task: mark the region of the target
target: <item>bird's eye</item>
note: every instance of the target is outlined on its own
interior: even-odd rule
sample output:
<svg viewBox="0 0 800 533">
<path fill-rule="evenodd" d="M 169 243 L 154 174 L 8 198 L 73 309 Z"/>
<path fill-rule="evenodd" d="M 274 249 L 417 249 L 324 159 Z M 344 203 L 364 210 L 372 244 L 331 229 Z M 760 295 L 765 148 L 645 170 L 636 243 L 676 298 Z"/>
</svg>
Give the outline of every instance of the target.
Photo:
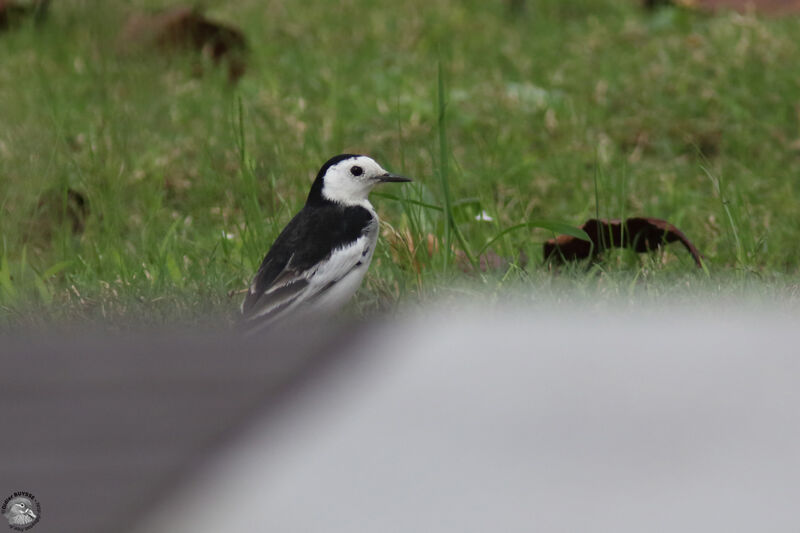
<svg viewBox="0 0 800 533">
<path fill-rule="evenodd" d="M 352 175 L 357 176 L 363 175 L 363 171 L 362 167 L 358 166 L 352 166 L 350 170 Z"/>
</svg>

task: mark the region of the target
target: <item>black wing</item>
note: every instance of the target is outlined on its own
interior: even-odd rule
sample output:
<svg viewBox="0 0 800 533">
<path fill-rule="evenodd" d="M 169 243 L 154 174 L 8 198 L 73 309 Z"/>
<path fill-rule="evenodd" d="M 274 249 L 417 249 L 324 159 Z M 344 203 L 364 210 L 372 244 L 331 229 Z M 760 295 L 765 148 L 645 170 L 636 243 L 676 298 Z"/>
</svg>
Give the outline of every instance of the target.
<svg viewBox="0 0 800 533">
<path fill-rule="evenodd" d="M 272 316 L 289 306 L 309 283 L 308 278 L 315 271 L 318 264 L 328 258 L 333 250 L 344 247 L 358 239 L 372 222 L 372 214 L 365 208 L 358 206 L 343 206 L 332 203 L 322 206 L 306 206 L 291 220 L 278 237 L 262 262 L 242 305 L 242 311 L 245 319 L 263 315 Z"/>
</svg>

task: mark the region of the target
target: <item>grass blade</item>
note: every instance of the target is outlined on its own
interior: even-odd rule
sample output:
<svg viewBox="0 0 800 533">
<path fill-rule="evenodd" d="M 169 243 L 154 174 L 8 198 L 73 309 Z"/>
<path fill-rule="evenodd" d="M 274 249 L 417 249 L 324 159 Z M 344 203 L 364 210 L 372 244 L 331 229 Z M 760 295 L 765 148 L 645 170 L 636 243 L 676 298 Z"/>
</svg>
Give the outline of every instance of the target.
<svg viewBox="0 0 800 533">
<path fill-rule="evenodd" d="M 448 153 L 446 127 L 446 104 L 444 92 L 444 86 L 443 71 L 441 61 L 438 62 L 438 83 L 437 87 L 438 109 L 439 164 L 439 175 L 444 201 L 445 224 L 444 231 L 445 255 L 445 273 L 450 263 L 450 256 L 452 252 L 451 237 L 451 229 L 453 224 L 452 209 L 448 176 Z"/>
<path fill-rule="evenodd" d="M 428 209 L 434 210 L 442 213 L 445 209 L 440 206 L 408 198 L 403 198 L 392 194 L 380 192 L 373 192 L 372 195 L 374 197 L 380 197 L 399 202 L 399 203 L 404 204 L 414 205 Z"/>
<path fill-rule="evenodd" d="M 464 238 L 457 226 L 453 214 L 453 205 L 449 184 L 448 170 L 449 164 L 449 152 L 447 143 L 446 124 L 446 104 L 443 71 L 441 61 L 438 62 L 438 83 L 437 87 L 438 105 L 438 123 L 439 145 L 439 174 L 444 200 L 445 226 L 444 230 L 445 256 L 444 271 L 447 272 L 453 251 L 452 242 L 452 235 L 454 234 L 470 263 L 478 270 L 478 264 L 474 256 L 470 251 Z"/>
<path fill-rule="evenodd" d="M 555 234 L 566 234 L 584 240 L 591 241 L 590 237 L 581 229 L 569 224 L 555 221 L 539 220 L 533 220 L 511 226 L 501 231 L 493 237 L 482 247 L 478 253 L 479 257 L 495 242 L 504 236 L 519 229 L 526 228 L 537 228 L 549 230 Z"/>
</svg>

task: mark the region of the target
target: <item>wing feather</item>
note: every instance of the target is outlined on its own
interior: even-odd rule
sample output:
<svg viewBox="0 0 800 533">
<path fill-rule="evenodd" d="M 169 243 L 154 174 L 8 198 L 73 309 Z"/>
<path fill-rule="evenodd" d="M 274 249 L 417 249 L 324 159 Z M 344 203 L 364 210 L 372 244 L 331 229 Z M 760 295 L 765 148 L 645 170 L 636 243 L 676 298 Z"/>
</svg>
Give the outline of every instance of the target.
<svg viewBox="0 0 800 533">
<path fill-rule="evenodd" d="M 296 301 L 302 295 L 303 291 L 309 284 L 307 280 L 300 278 L 288 283 L 272 289 L 262 294 L 256 302 L 254 308 L 257 309 L 246 318 L 249 320 L 260 319 L 265 318 L 272 314 L 276 314 Z"/>
<path fill-rule="evenodd" d="M 242 304 L 243 318 L 249 322 L 269 323 L 306 302 L 317 301 L 362 264 L 364 252 L 374 248 L 374 243 L 369 243 L 365 234 L 370 226 L 376 222 L 370 212 L 362 208 L 353 216 L 353 212 L 344 213 L 343 209 L 355 209 L 332 206 L 328 208 L 303 209 L 283 230 L 263 261 Z"/>
</svg>

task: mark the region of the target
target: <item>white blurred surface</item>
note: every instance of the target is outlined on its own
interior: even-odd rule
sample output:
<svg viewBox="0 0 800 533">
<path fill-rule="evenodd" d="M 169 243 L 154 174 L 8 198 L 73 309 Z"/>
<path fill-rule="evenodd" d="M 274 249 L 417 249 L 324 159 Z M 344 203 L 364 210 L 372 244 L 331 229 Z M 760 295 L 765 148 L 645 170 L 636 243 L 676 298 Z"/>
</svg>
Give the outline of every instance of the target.
<svg viewBox="0 0 800 533">
<path fill-rule="evenodd" d="M 698 311 L 682 318 L 679 312 L 605 317 L 563 310 L 555 314 L 511 309 L 485 316 L 476 308 L 459 315 L 441 311 L 379 327 L 360 341 L 357 356 L 346 359 L 322 380 L 292 397 L 287 407 L 254 423 L 245 436 L 143 522 L 140 531 L 191 532 L 245 531 L 286 532 L 501 532 L 705 532 L 800 531 L 800 361 L 798 322 L 793 317 L 761 314 L 757 317 Z"/>
</svg>

